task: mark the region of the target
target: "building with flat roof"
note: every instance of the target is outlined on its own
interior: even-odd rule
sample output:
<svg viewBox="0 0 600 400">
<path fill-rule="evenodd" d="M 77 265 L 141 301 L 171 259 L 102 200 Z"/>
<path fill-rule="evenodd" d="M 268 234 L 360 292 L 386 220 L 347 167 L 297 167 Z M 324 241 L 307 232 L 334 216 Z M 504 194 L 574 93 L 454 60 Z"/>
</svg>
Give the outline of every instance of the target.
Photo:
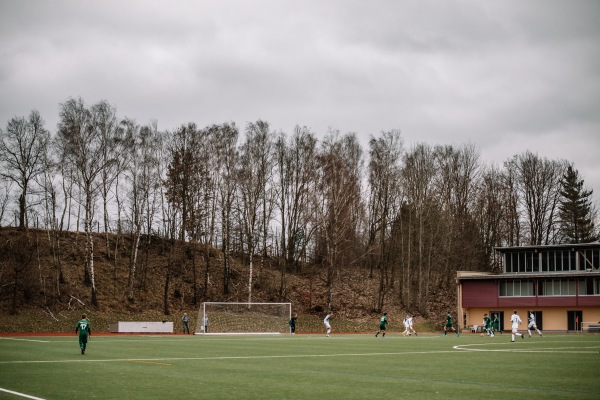
<svg viewBox="0 0 600 400">
<path fill-rule="evenodd" d="M 462 326 L 467 327 L 474 331 L 479 331 L 484 314 L 492 315 L 497 314 L 500 320 L 501 329 L 510 329 L 510 317 L 515 309 L 523 320 L 522 329 L 527 329 L 528 310 L 535 314 L 538 328 L 548 331 L 592 331 L 600 329 L 600 242 L 593 243 L 507 247 L 495 247 L 502 262 L 502 273 L 490 273 L 457 271 L 458 293 L 458 310 L 463 316 Z"/>
</svg>

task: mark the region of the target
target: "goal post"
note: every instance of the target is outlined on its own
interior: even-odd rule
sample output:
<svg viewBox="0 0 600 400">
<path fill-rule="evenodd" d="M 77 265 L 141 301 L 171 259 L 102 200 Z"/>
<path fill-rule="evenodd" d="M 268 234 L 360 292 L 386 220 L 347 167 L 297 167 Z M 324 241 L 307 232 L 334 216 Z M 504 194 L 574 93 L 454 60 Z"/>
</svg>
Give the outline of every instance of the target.
<svg viewBox="0 0 600 400">
<path fill-rule="evenodd" d="M 194 332 L 196 334 L 275 334 L 290 333 L 289 321 L 292 315 L 291 308 L 291 303 L 267 303 L 245 302 L 204 302 L 199 310 Z"/>
</svg>

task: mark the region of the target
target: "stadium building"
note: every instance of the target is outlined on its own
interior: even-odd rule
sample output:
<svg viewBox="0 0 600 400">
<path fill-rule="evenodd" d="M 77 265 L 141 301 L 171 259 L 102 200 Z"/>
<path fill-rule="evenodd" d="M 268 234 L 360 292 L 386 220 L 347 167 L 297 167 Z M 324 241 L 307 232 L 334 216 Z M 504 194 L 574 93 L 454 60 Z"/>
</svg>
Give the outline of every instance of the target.
<svg viewBox="0 0 600 400">
<path fill-rule="evenodd" d="M 534 246 L 506 247 L 494 248 L 502 262 L 502 273 L 489 273 L 457 271 L 458 293 L 458 310 L 463 316 L 462 326 L 474 332 L 480 332 L 484 314 L 498 314 L 502 330 L 510 330 L 510 317 L 515 309 L 523 320 L 522 331 L 527 329 L 528 310 L 535 312 L 537 328 L 547 331 L 571 332 L 580 331 L 600 331 L 600 241 L 595 243 Z"/>
</svg>

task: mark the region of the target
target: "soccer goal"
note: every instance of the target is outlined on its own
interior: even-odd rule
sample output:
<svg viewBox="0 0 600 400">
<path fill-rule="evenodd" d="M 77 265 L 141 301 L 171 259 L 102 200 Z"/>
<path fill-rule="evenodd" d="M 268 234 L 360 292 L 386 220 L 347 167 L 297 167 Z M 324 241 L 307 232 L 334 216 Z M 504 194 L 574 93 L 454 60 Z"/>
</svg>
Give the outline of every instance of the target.
<svg viewBox="0 0 600 400">
<path fill-rule="evenodd" d="M 291 318 L 291 303 L 259 303 L 247 302 L 243 303 L 231 302 L 204 302 L 198 313 L 196 321 L 195 334 L 275 334 L 290 333 L 289 321 Z"/>
</svg>

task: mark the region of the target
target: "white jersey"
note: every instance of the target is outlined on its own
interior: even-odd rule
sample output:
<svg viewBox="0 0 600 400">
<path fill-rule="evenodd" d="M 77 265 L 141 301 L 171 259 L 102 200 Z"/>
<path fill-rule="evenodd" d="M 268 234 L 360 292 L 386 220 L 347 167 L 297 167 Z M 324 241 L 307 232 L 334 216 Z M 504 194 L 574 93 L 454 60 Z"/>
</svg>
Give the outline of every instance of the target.
<svg viewBox="0 0 600 400">
<path fill-rule="evenodd" d="M 329 314 L 327 315 L 326 316 L 323 321 L 325 326 L 327 327 L 325 328 L 330 328 L 330 319 L 331 315 Z"/>
<path fill-rule="evenodd" d="M 411 317 L 407 317 L 405 321 L 406 321 L 405 324 L 406 326 L 411 327 L 413 326 L 413 318 Z"/>
<path fill-rule="evenodd" d="M 510 321 L 512 324 L 512 328 L 515 329 L 519 327 L 519 326 L 522 322 L 521 318 L 516 314 L 513 314 L 510 319 Z"/>
<path fill-rule="evenodd" d="M 531 313 L 529 317 L 529 324 L 528 326 L 529 328 L 536 327 L 536 325 L 535 314 Z"/>
</svg>

